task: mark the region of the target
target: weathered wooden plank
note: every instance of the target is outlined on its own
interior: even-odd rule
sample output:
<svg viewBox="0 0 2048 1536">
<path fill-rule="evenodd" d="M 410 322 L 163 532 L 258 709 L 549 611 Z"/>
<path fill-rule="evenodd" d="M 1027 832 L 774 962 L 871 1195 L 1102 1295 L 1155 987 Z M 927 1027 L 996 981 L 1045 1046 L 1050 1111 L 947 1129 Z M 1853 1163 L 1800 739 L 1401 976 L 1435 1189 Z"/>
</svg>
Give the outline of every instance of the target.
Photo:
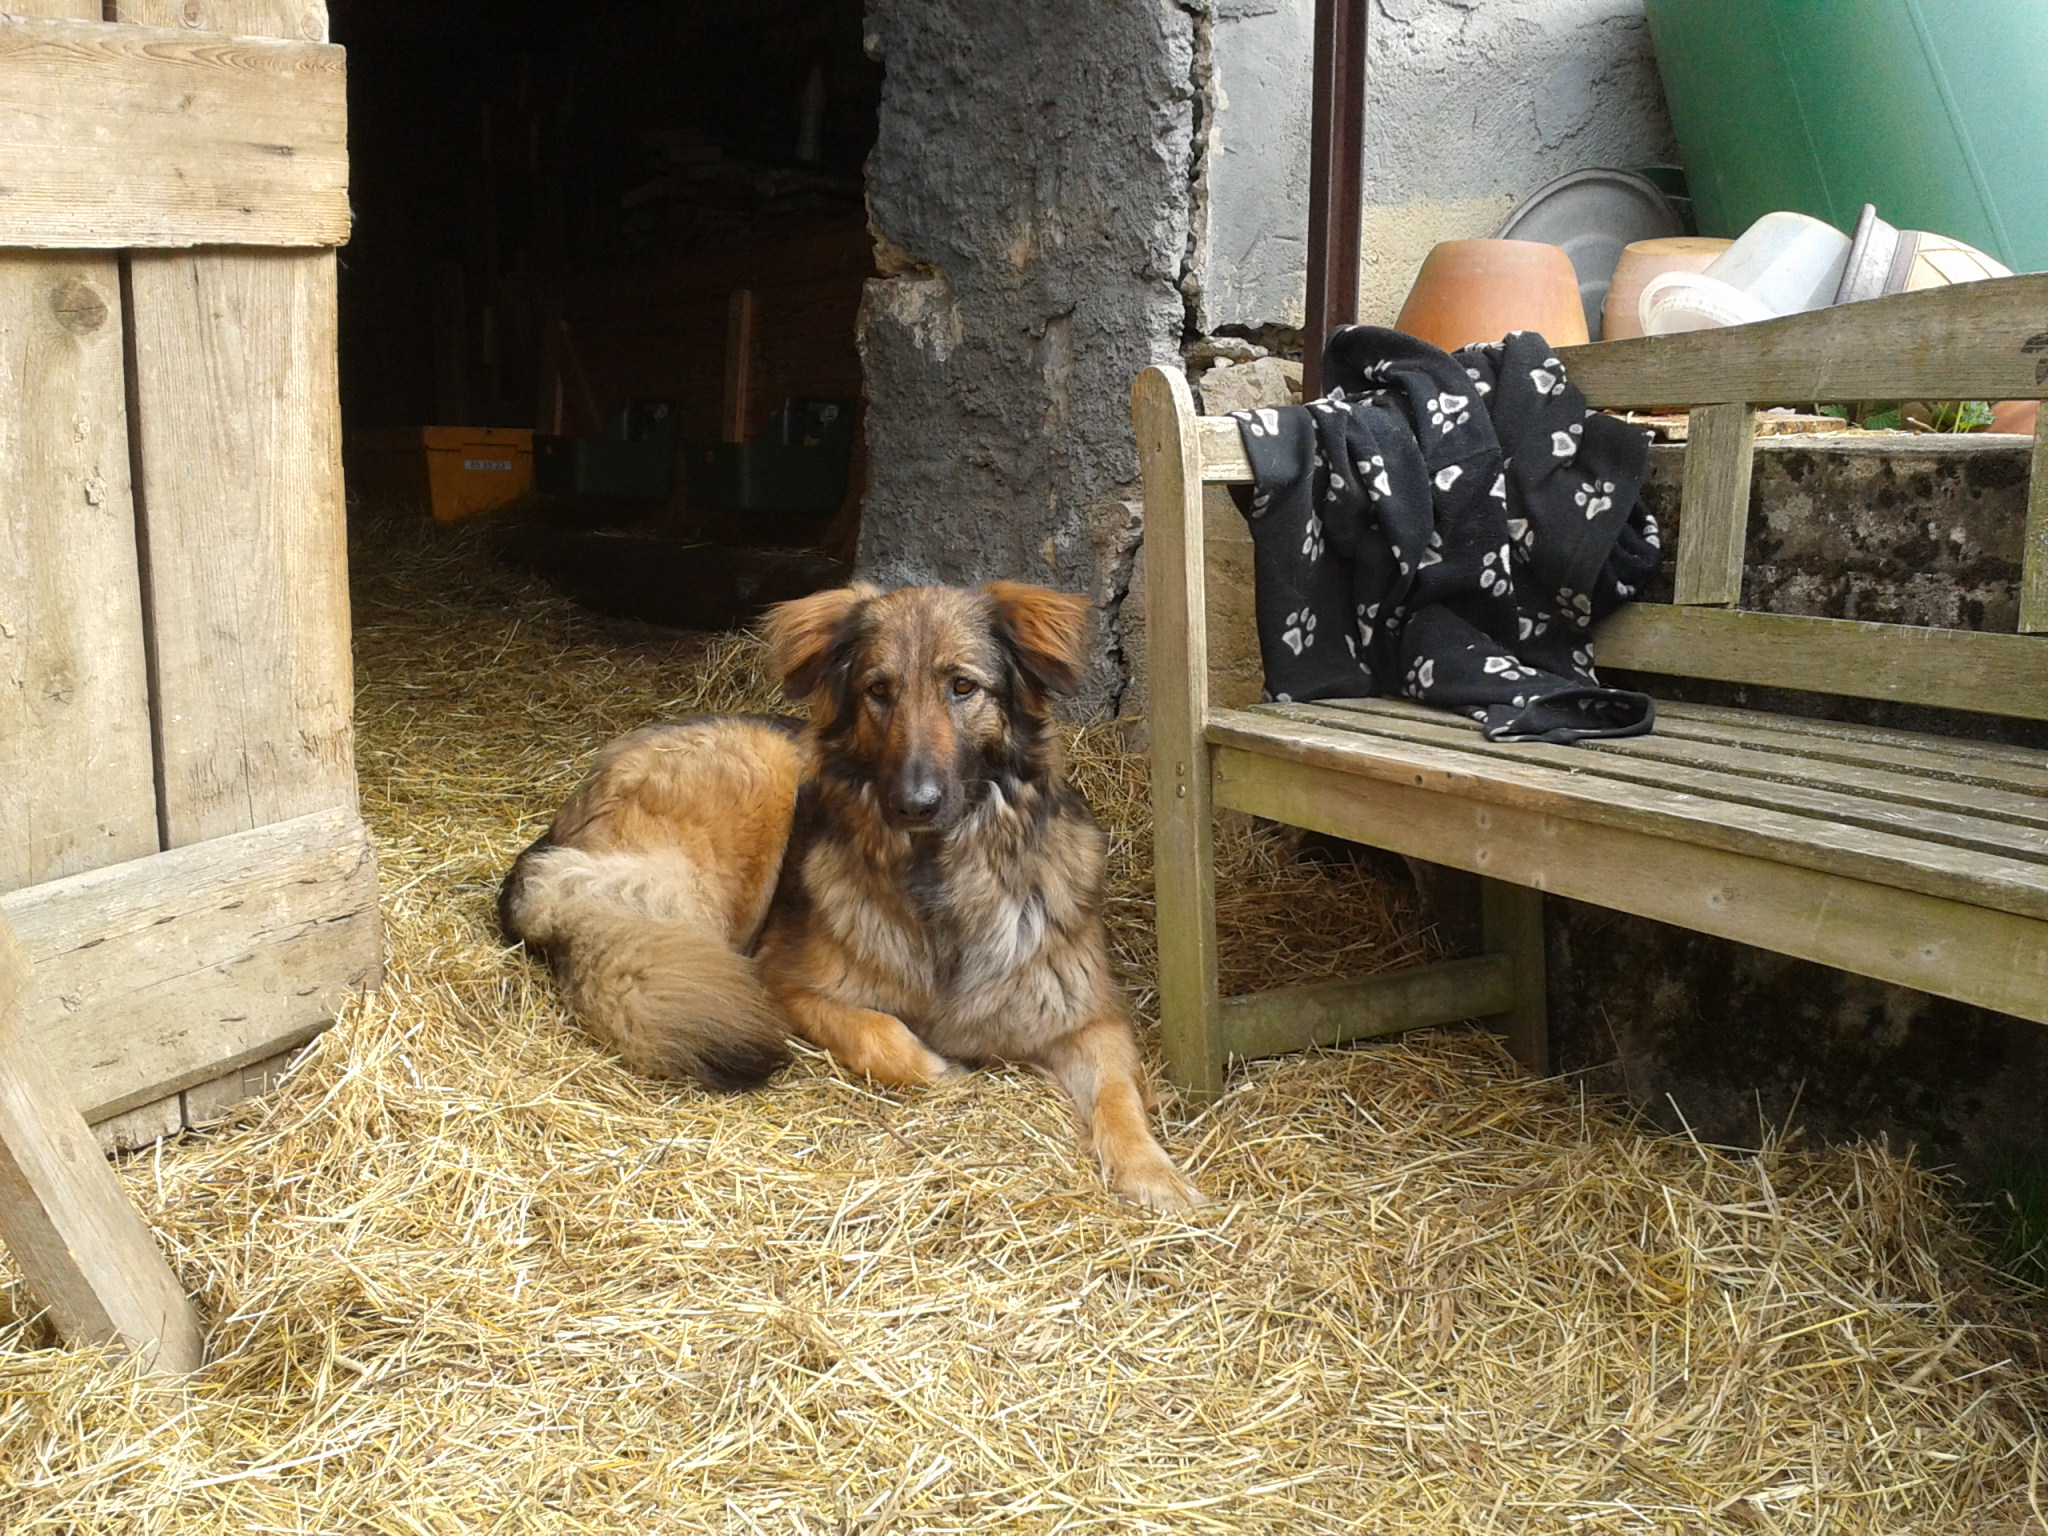
<svg viewBox="0 0 2048 1536">
<path fill-rule="evenodd" d="M 1256 711 L 1213 711 L 1208 736 L 1217 754 L 1226 749 L 1331 768 L 1373 786 L 1400 785 L 1471 803 L 1480 814 L 1514 808 L 1548 820 L 1557 834 L 1595 824 L 1626 829 L 1660 840 L 1709 847 L 2048 920 L 2048 883 L 2037 863 L 1679 791 L 1563 771 L 1528 761 L 1358 733 L 1278 717 L 1270 705 Z M 1401 848 L 1427 859 L 1428 852 Z"/>
<path fill-rule="evenodd" d="M 0 892 L 140 855 L 158 847 L 146 668 L 127 442 L 118 269 L 112 256 L 0 252 L 0 397 L 11 403 L 0 414 Z"/>
<path fill-rule="evenodd" d="M 1429 768 L 1419 767 L 1404 780 L 1362 776 L 1345 768 L 1279 758 L 1225 744 L 1214 749 L 1216 804 L 1707 933 L 2048 1024 L 2048 921 L 1782 862 L 1765 850 L 1760 856 L 1668 838 L 1654 830 L 1568 819 L 1531 806 L 1461 796 Z"/>
<path fill-rule="evenodd" d="M 1194 424 L 1203 481 L 1213 483 L 1252 483 L 1253 477 L 1237 422 L 1230 417 L 1199 417 Z"/>
<path fill-rule="evenodd" d="M 1542 890 L 1488 877 L 1481 882 L 1481 924 L 1486 949 L 1509 962 L 1510 1000 L 1492 1020 L 1513 1057 L 1536 1076 L 1549 1074 L 1546 936 Z"/>
<path fill-rule="evenodd" d="M 1585 781 L 1599 778 L 1663 788 L 1733 805 L 1752 806 L 1990 853 L 2044 865 L 2043 880 L 2048 878 L 2048 807 L 2025 797 L 2009 796 L 2017 815 L 1994 818 L 1951 810 L 1959 785 L 1945 801 L 1925 792 L 1906 799 L 1865 793 L 1844 781 L 1857 772 L 1847 768 L 1820 785 L 1771 771 L 1776 760 L 1764 754 L 1698 744 L 1663 742 L 1651 737 L 1563 746 L 1534 742 L 1487 742 L 1472 722 L 1383 715 L 1370 711 L 1313 705 L 1273 705 L 1261 710 L 1304 723 L 1353 730 L 1394 741 L 1418 742 L 1519 764 L 1548 766 Z"/>
<path fill-rule="evenodd" d="M 224 244 L 331 247 L 347 241 L 349 227 L 343 49 L 324 44 L 0 14 L 0 246 L 103 249 Z"/>
<path fill-rule="evenodd" d="M 166 836 L 173 848 L 355 800 L 351 726 L 352 696 L 335 369 L 334 267 L 332 253 L 207 250 L 193 253 L 137 252 L 131 257 L 146 573 L 154 618 Z"/>
<path fill-rule="evenodd" d="M 2048 388 L 2037 372 L 2040 352 L 2026 350 L 2030 339 L 2048 331 L 2048 274 L 2033 274 L 1959 285 L 1823 309 L 1751 325 L 1559 349 L 1568 374 L 1593 406 L 1642 407 L 1728 403 L 1789 404 L 1862 400 L 2043 398 Z"/>
<path fill-rule="evenodd" d="M 1792 735 L 1802 740 L 1801 750 L 1853 745 L 1913 752 L 1936 761 L 1926 769 L 1930 772 L 1950 771 L 1966 781 L 2008 785 L 2020 789 L 2048 788 L 2032 776 L 2042 772 L 2047 755 L 2041 749 L 2004 743 L 1724 706 L 1662 700 L 1658 704 L 1658 725 L 1661 730 L 1667 722 L 1689 722 L 1702 729 L 1716 730 L 1726 726 Z"/>
<path fill-rule="evenodd" d="M 1753 411 L 1746 403 L 1699 407 L 1691 411 L 1681 493 L 1681 514 L 1673 600 L 1678 604 L 1733 606 L 1740 600 L 1755 439 Z"/>
<path fill-rule="evenodd" d="M 1600 666 L 1657 674 L 1748 683 L 2033 719 L 2048 719 L 2048 638 L 1633 602 L 1610 617 L 1597 629 L 1595 653 Z"/>
<path fill-rule="evenodd" d="M 80 1112 L 98 1120 L 285 1051 L 318 1033 L 350 991 L 377 981 L 381 952 L 374 856 L 366 833 L 352 810 L 334 809 L 14 892 L 0 899 L 39 970 L 42 991 L 28 1022 Z"/>
<path fill-rule="evenodd" d="M 109 255 L 0 253 L 0 396 L 16 404 L 0 416 L 0 891 L 138 856 L 157 846 L 142 619 L 129 482 L 117 265 Z M 7 9 L 19 15 L 87 20 L 100 16 L 100 0 L 15 0 Z"/>
<path fill-rule="evenodd" d="M 1331 1046 L 1427 1026 L 1483 1018 L 1509 1011 L 1515 1004 L 1514 963 L 1503 955 L 1487 955 L 1368 976 L 1278 989 L 1222 999 L 1221 1014 L 1225 1048 L 1232 1059 L 1253 1060 L 1321 1046 Z"/>
<path fill-rule="evenodd" d="M 312 42 L 325 42 L 329 36 L 326 0 L 117 0 L 120 21 L 137 24 L 276 38 L 295 38 Z"/>
<path fill-rule="evenodd" d="M 1925 734 L 1868 729 L 1869 741 L 1843 739 L 1829 723 L 1738 709 L 1714 710 L 1710 720 L 1698 715 L 1707 708 L 1659 700 L 1655 733 L 1647 736 L 1580 743 L 1578 749 L 1646 755 L 1823 788 L 1838 787 L 1857 793 L 2037 825 L 2048 825 L 2048 751 L 2002 746 L 2021 761 L 1989 763 L 1948 747 L 1973 745 Z M 1476 737 L 1481 727 L 1452 713 L 1401 699 L 1328 700 L 1323 707 L 1387 718 L 1454 726 Z"/>
<path fill-rule="evenodd" d="M 1161 1028 L 1169 1077 L 1192 1102 L 1207 1102 L 1223 1089 L 1224 1049 L 1217 985 L 1212 817 L 1208 750 L 1202 730 L 1209 712 L 1201 473 L 1194 434 L 1192 395 L 1180 370 L 1155 367 L 1141 372 L 1133 387 L 1132 404 L 1147 521 L 1143 554 L 1147 611 L 1147 661 Z"/>
<path fill-rule="evenodd" d="M 91 1122 L 91 1128 L 98 1146 L 108 1155 L 141 1149 L 180 1132 L 184 1127 L 182 1095 L 173 1092 L 152 1102 Z"/>
<path fill-rule="evenodd" d="M 30 963 L 4 917 L 0 917 L 0 1060 L 7 1064 L 0 1076 L 0 1235 L 33 1294 L 68 1342 L 117 1344 L 137 1352 L 151 1367 L 172 1372 L 194 1371 L 204 1360 L 200 1320 L 79 1113 L 67 1102 L 66 1089 L 23 1022 L 32 997 Z"/>
<path fill-rule="evenodd" d="M 2000 762 L 1922 745 L 1925 740 L 1940 741 L 1917 733 L 1897 733 L 1896 738 L 1869 742 L 1796 729 L 1805 722 L 1797 717 L 1777 717 L 1788 729 L 1773 729 L 1768 716 L 1754 721 L 1706 721 L 1690 717 L 1686 706 L 1659 700 L 1656 736 L 1668 742 L 1712 742 L 1757 748 L 1785 761 L 1812 760 L 1826 773 L 1840 766 L 1871 767 L 1890 779 L 1926 784 L 1930 796 L 1963 790 L 1964 798 L 1947 802 L 1974 809 L 1981 806 L 1987 815 L 2012 803 L 2026 804 L 2048 818 L 2048 753 L 2032 764 Z M 1989 791 L 1981 800 L 1974 796 L 1977 790 Z"/>
<path fill-rule="evenodd" d="M 2022 560 L 2022 582 L 2017 629 L 2024 634 L 2048 634 L 2048 409 L 2043 410 L 2036 428 L 2030 460 L 2030 476 Z M 2044 350 L 2042 366 L 2048 367 L 2048 350 Z M 2042 336 L 2048 338 L 2048 325 L 2044 325 Z"/>
<path fill-rule="evenodd" d="M 288 1051 L 240 1066 L 231 1071 L 188 1088 L 179 1095 L 182 1125 L 200 1129 L 230 1118 L 251 1100 L 270 1093 L 281 1081 L 297 1056 L 296 1052 Z"/>
<path fill-rule="evenodd" d="M 355 801 L 349 638 L 337 387 L 334 261 L 332 252 L 215 250 L 190 253 L 138 252 L 131 258 L 131 295 L 138 367 L 140 493 L 148 554 L 145 577 L 154 610 L 165 836 L 172 847 Z M 199 24 L 238 35 L 324 40 L 328 17 L 320 0 L 117 0 L 122 23 L 173 29 Z"/>
</svg>

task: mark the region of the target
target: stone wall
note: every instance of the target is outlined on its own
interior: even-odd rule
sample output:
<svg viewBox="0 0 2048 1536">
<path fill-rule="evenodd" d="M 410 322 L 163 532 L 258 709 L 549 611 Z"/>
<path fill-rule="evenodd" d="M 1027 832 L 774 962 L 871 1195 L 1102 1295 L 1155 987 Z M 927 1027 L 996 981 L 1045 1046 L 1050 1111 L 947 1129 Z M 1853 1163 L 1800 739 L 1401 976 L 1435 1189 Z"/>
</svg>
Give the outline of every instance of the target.
<svg viewBox="0 0 2048 1536">
<path fill-rule="evenodd" d="M 1126 682 L 1124 609 L 1140 535 L 1136 457 L 1127 414 L 1131 379 L 1148 364 L 1178 362 L 1187 317 L 1180 284 L 1187 257 L 1197 102 L 1197 16 L 1168 0 L 1072 0 L 1029 6 L 1009 0 L 870 0 L 869 51 L 885 65 L 880 135 L 868 169 L 871 216 L 887 275 L 870 284 L 861 316 L 870 483 L 858 560 L 862 573 L 882 582 L 1029 579 L 1089 593 L 1101 617 L 1101 645 L 1087 688 L 1091 705 L 1113 712 Z"/>
</svg>

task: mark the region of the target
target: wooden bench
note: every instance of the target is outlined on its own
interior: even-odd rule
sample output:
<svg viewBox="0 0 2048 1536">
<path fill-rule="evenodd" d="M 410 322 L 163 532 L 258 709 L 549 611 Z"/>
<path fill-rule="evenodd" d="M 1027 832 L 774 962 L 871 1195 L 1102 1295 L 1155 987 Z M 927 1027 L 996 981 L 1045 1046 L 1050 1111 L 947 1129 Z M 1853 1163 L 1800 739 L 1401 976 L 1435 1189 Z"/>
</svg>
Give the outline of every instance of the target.
<svg viewBox="0 0 2048 1536">
<path fill-rule="evenodd" d="M 1532 1070 L 1547 1067 L 1542 893 L 1555 893 L 2048 1023 L 2048 751 L 1926 733 L 1852 726 L 1791 714 L 1661 701 L 1654 735 L 1569 746 L 1489 743 L 1462 717 L 1388 697 L 1234 709 L 1210 707 L 1203 487 L 1251 478 L 1234 420 L 1198 417 L 1180 372 L 1154 367 L 1134 385 L 1134 417 L 1143 473 L 1161 1015 L 1169 1076 L 1197 1102 L 1220 1092 L 1226 1063 L 1463 1019 L 1491 1020 Z M 1592 406 L 1691 408 L 1672 602 L 1630 604 L 1597 631 L 1598 666 L 1665 677 L 1716 680 L 2048 722 L 2048 427 L 2035 437 L 2017 633 L 1991 633 L 1761 613 L 1740 609 L 1756 405 L 1821 401 L 2040 398 L 2048 394 L 2048 274 L 1887 298 L 1735 329 L 1566 349 L 1559 355 Z M 1238 810 L 1481 875 L 1483 954 L 1433 966 L 1225 1000 L 1217 992 L 1211 825 L 1214 810 Z"/>
</svg>

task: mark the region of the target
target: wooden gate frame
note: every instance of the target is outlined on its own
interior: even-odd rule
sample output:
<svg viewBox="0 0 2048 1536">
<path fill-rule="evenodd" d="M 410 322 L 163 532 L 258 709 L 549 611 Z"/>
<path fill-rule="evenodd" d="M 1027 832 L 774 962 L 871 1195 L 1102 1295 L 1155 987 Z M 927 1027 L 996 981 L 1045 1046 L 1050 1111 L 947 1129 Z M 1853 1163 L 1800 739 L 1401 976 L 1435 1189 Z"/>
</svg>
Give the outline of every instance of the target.
<svg viewBox="0 0 2048 1536">
<path fill-rule="evenodd" d="M 326 5 L 315 0 L 0 0 L 0 412 L 0 898 L 41 978 L 27 1023 L 75 1107 L 95 1122 L 138 1113 L 137 1139 L 201 1118 L 264 1062 L 317 1033 L 350 989 L 375 984 L 382 970 L 374 853 L 357 811 L 336 362 L 335 250 L 348 231 L 344 52 L 326 43 Z"/>
</svg>

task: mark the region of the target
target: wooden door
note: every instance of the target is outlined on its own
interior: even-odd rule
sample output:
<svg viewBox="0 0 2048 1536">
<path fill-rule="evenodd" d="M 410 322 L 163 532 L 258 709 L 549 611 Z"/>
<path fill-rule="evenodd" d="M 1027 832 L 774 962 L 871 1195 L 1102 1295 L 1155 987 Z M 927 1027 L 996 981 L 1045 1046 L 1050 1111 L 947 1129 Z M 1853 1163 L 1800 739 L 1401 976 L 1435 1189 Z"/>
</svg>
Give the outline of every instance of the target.
<svg viewBox="0 0 2048 1536">
<path fill-rule="evenodd" d="M 335 256 L 348 228 L 344 62 L 315 0 L 0 0 L 0 892 L 41 977 L 41 1012 L 30 1023 L 80 1109 L 97 1121 L 139 1110 L 169 1130 L 184 1112 L 180 1097 L 303 1041 L 325 1024 L 348 989 L 375 982 L 381 961 L 374 860 L 357 812 L 335 353 Z"/>
</svg>

